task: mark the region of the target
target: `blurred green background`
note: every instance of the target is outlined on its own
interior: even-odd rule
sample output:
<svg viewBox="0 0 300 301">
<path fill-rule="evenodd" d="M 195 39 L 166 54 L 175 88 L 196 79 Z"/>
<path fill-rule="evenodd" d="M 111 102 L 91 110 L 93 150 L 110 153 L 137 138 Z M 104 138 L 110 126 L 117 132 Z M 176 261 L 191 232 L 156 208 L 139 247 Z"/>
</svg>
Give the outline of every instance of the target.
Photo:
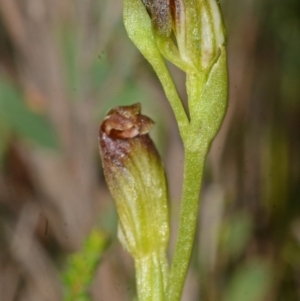
<svg viewBox="0 0 300 301">
<path fill-rule="evenodd" d="M 98 127 L 106 111 L 113 106 L 141 102 L 145 113 L 157 123 L 151 134 L 162 155 L 169 178 L 172 234 L 170 245 L 170 257 L 174 246 L 180 202 L 183 154 L 182 146 L 174 118 L 160 85 L 153 71 L 127 38 L 122 21 L 122 0 L 61 1 L 57 0 L 1 0 L 0 6 L 0 301 L 51 301 L 68 300 L 121 301 L 132 300 L 135 294 L 133 261 L 121 248 L 116 238 L 117 220 L 114 205 L 104 183 L 97 145 Z M 227 114 L 221 129 L 213 144 L 207 161 L 202 192 L 199 224 L 191 266 L 182 300 L 189 301 L 300 301 L 300 0 L 257 0 L 221 0 L 228 38 L 228 57 L 230 80 L 229 102 Z M 185 103 L 184 75 L 173 67 L 169 66 L 177 84 L 179 92 Z"/>
</svg>

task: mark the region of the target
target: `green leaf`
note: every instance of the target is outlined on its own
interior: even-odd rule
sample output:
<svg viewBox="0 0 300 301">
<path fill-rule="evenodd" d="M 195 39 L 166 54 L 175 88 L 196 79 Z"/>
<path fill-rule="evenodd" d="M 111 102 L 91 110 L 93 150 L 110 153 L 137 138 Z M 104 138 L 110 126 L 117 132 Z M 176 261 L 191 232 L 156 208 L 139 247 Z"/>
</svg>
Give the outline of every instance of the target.
<svg viewBox="0 0 300 301">
<path fill-rule="evenodd" d="M 10 140 L 12 135 L 11 130 L 8 124 L 0 117 L 0 169 L 2 166 L 3 160 L 6 152 L 9 145 Z"/>
<path fill-rule="evenodd" d="M 237 214 L 232 217 L 224 226 L 224 235 L 222 243 L 222 246 L 225 253 L 224 255 L 229 257 L 235 259 L 242 254 L 246 247 L 249 241 L 253 228 L 251 216 L 245 212 L 246 213 Z"/>
<path fill-rule="evenodd" d="M 57 143 L 56 139 L 55 134 L 52 128 L 45 118 L 45 117 L 34 113 L 27 108 L 22 99 L 21 93 L 5 80 L 0 77 L 0 118 L 2 122 L 4 121 L 11 130 L 23 137 L 29 138 L 41 146 L 54 148 L 57 147 Z"/>
<path fill-rule="evenodd" d="M 62 48 L 64 56 L 65 63 L 65 67 L 67 78 L 67 82 L 70 94 L 70 96 L 75 100 L 77 95 L 80 95 L 80 91 L 81 87 L 80 84 L 80 76 L 78 63 L 79 59 L 78 60 L 79 55 L 78 42 L 78 35 L 74 29 L 75 28 L 67 28 L 62 31 L 63 35 L 62 36 Z"/>
<path fill-rule="evenodd" d="M 231 280 L 228 288 L 225 294 L 224 301 L 263 301 L 270 288 L 271 282 L 272 272 L 270 267 L 268 263 L 263 261 L 259 259 L 256 259 L 246 264 L 238 269 Z"/>
<path fill-rule="evenodd" d="M 94 87 L 99 87 L 105 80 L 108 76 L 110 68 L 111 68 L 109 64 L 108 58 L 106 54 L 102 52 L 102 53 L 98 55 L 96 59 L 94 61 L 91 67 L 91 78 L 93 86 Z"/>
<path fill-rule="evenodd" d="M 101 257 L 106 246 L 108 241 L 106 235 L 102 232 L 94 228 L 91 232 L 84 243 L 82 249 L 78 253 L 71 255 L 68 259 L 68 263 L 67 267 L 62 276 L 62 278 L 65 288 L 64 297 L 64 301 L 76 301 L 91 300 L 88 293 L 88 289 L 92 282 L 94 278 L 95 272 Z"/>
</svg>

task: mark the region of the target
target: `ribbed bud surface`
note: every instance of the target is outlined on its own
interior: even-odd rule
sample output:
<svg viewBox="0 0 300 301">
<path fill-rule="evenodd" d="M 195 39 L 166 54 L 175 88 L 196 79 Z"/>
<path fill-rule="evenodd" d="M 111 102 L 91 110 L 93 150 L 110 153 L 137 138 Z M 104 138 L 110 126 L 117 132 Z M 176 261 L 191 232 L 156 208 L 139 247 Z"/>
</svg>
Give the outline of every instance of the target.
<svg viewBox="0 0 300 301">
<path fill-rule="evenodd" d="M 152 120 L 144 115 L 140 114 L 140 104 L 136 104 L 131 106 L 117 107 L 109 111 L 105 119 L 100 127 L 99 136 L 100 153 L 106 181 L 110 191 L 116 203 L 119 219 L 119 237 L 123 245 L 132 255 L 136 259 L 158 251 L 165 251 L 167 247 L 169 234 L 167 196 L 167 189 L 164 169 L 158 153 L 148 133 L 153 124 Z"/>
</svg>

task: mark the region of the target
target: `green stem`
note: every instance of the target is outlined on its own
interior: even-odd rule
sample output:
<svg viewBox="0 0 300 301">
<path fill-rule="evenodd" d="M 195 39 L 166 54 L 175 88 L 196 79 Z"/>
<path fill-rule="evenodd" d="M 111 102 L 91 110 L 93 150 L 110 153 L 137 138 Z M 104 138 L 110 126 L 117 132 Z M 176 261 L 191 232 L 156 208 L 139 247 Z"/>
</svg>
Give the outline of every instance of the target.
<svg viewBox="0 0 300 301">
<path fill-rule="evenodd" d="M 204 162 L 208 146 L 207 142 L 201 144 L 201 148 L 197 150 L 193 147 L 192 137 L 185 145 L 185 159 L 183 187 L 182 201 L 178 234 L 174 255 L 167 285 L 167 301 L 179 301 L 181 296 L 191 256 L 196 228 L 199 204 L 199 198 Z"/>
<path fill-rule="evenodd" d="M 136 277 L 137 281 L 137 285 L 138 301 L 166 301 L 165 296 L 166 278 L 168 266 L 166 256 L 163 251 L 162 253 L 153 253 L 141 258 L 135 259 Z"/>
<path fill-rule="evenodd" d="M 185 140 L 188 134 L 189 121 L 181 100 L 179 96 L 172 78 L 160 54 L 158 52 L 156 60 L 151 63 L 162 85 L 167 98 L 168 99 L 174 113 L 178 126 L 180 134 L 183 140 Z"/>
</svg>

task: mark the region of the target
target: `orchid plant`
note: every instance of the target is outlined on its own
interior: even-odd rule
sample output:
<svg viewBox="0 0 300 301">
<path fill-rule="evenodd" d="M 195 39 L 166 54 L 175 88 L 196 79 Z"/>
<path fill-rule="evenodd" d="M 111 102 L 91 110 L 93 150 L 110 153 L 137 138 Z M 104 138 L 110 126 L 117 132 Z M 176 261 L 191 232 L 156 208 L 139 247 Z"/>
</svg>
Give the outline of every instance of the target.
<svg viewBox="0 0 300 301">
<path fill-rule="evenodd" d="M 117 207 L 119 218 L 119 238 L 123 246 L 133 257 L 135 262 L 138 297 L 140 301 L 179 301 L 181 296 L 190 260 L 195 234 L 199 204 L 199 199 L 204 163 L 210 144 L 218 131 L 226 111 L 228 83 L 224 28 L 219 3 L 215 0 L 124 0 L 124 21 L 128 36 L 152 66 L 158 77 L 175 115 L 185 151 L 183 188 L 178 235 L 174 254 L 170 266 L 166 256 L 169 237 L 169 227 L 168 218 L 169 214 L 166 181 L 162 163 L 154 145 L 148 134 L 153 124 L 152 120 L 141 114 L 140 104 L 124 107 L 118 107 L 111 110 L 107 115 L 100 128 L 99 139 L 100 151 L 106 180 Z M 188 112 L 185 111 L 173 80 L 164 61 L 169 61 L 186 73 L 186 87 L 188 98 Z"/>
</svg>

